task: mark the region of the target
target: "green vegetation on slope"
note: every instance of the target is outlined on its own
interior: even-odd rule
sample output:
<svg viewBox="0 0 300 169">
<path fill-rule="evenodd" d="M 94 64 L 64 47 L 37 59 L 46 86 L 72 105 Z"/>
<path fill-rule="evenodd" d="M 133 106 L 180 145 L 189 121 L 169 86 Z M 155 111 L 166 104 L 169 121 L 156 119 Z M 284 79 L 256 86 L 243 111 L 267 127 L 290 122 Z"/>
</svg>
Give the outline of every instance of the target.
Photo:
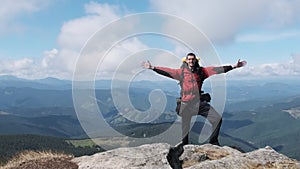
<svg viewBox="0 0 300 169">
<path fill-rule="evenodd" d="M 50 136 L 32 135 L 6 135 L 4 136 L 0 136 L 0 164 L 3 164 L 16 155 L 24 151 L 51 151 L 53 152 L 69 154 L 75 156 L 79 156 L 95 154 L 97 152 L 105 151 L 102 148 L 96 145 L 90 146 L 75 146 L 64 139 Z"/>
</svg>

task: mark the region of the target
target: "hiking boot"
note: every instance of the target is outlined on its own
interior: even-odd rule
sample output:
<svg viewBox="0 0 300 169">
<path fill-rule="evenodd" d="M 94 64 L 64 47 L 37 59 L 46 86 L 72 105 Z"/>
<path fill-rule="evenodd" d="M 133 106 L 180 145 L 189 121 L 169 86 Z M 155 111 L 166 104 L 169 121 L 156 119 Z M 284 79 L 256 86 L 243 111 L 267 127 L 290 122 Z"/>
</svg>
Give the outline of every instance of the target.
<svg viewBox="0 0 300 169">
<path fill-rule="evenodd" d="M 174 147 L 172 147 L 170 148 L 168 153 L 167 156 L 167 160 L 169 164 L 172 168 L 173 169 L 182 169 L 182 165 L 183 161 L 178 158 L 182 155 L 182 154 L 184 151 L 183 145 L 182 143 Z"/>
<path fill-rule="evenodd" d="M 220 146 L 219 142 L 217 141 L 213 141 L 215 142 L 209 142 L 210 144 Z"/>
</svg>

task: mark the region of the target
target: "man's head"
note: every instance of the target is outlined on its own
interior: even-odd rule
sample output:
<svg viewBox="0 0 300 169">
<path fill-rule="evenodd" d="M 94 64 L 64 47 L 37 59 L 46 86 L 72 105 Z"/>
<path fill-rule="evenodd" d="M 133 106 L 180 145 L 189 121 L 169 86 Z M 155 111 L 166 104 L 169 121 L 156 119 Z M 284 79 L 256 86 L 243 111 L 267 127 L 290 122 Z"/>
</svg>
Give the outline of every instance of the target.
<svg viewBox="0 0 300 169">
<path fill-rule="evenodd" d="M 191 68 L 192 69 L 196 64 L 198 61 L 195 54 L 193 53 L 188 53 L 186 57 L 186 62 L 190 69 Z"/>
</svg>

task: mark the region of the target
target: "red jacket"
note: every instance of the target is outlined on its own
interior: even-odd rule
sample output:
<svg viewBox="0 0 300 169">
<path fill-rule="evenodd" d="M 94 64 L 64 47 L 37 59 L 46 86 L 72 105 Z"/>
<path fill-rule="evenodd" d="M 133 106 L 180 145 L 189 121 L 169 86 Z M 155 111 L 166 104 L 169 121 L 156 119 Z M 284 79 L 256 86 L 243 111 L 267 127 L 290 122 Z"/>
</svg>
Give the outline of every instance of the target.
<svg viewBox="0 0 300 169">
<path fill-rule="evenodd" d="M 225 73 L 233 69 L 232 66 L 225 66 L 213 67 L 215 66 L 207 67 L 201 67 L 196 71 L 192 72 L 190 68 L 185 64 L 182 65 L 185 65 L 178 69 L 175 69 L 163 67 L 155 67 L 153 70 L 158 73 L 165 76 L 178 80 L 182 82 L 181 85 L 182 94 L 181 99 L 186 102 L 196 98 L 200 98 L 200 94 L 202 86 L 204 80 L 209 77 L 216 74 Z"/>
</svg>

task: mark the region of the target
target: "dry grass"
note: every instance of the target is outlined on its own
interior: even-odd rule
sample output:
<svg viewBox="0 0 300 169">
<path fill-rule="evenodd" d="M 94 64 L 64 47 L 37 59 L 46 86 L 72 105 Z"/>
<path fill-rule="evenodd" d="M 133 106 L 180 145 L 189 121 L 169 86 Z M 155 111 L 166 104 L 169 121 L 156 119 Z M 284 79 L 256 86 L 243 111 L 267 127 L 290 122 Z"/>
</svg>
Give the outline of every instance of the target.
<svg viewBox="0 0 300 169">
<path fill-rule="evenodd" d="M 249 169 L 299 169 L 300 165 L 299 164 L 296 160 L 288 159 L 286 160 L 285 160 L 278 162 L 268 162 L 264 164 L 262 164 L 254 163 L 253 161 L 249 161 L 247 166 L 248 166 Z"/>
<path fill-rule="evenodd" d="M 227 156 L 230 155 L 226 150 L 220 149 L 215 149 L 211 148 L 213 149 L 201 148 L 199 148 L 195 150 L 196 153 L 200 153 L 205 154 L 208 158 L 210 160 L 217 160 Z"/>
<path fill-rule="evenodd" d="M 25 151 L 21 153 L 12 158 L 5 166 L 1 166 L 0 169 L 77 169 L 78 165 L 70 161 L 72 160 L 73 156 L 60 153 L 56 153 L 49 151 L 40 152 L 34 151 Z"/>
<path fill-rule="evenodd" d="M 207 160 L 217 160 L 227 156 L 230 155 L 227 151 L 219 148 L 210 147 L 210 148 L 205 147 L 201 147 L 196 149 L 195 149 L 193 153 L 199 154 L 199 158 L 201 156 L 201 154 L 203 155 L 202 158 L 198 159 L 198 158 L 190 158 L 184 159 L 183 163 L 183 167 L 189 167 Z"/>
</svg>

